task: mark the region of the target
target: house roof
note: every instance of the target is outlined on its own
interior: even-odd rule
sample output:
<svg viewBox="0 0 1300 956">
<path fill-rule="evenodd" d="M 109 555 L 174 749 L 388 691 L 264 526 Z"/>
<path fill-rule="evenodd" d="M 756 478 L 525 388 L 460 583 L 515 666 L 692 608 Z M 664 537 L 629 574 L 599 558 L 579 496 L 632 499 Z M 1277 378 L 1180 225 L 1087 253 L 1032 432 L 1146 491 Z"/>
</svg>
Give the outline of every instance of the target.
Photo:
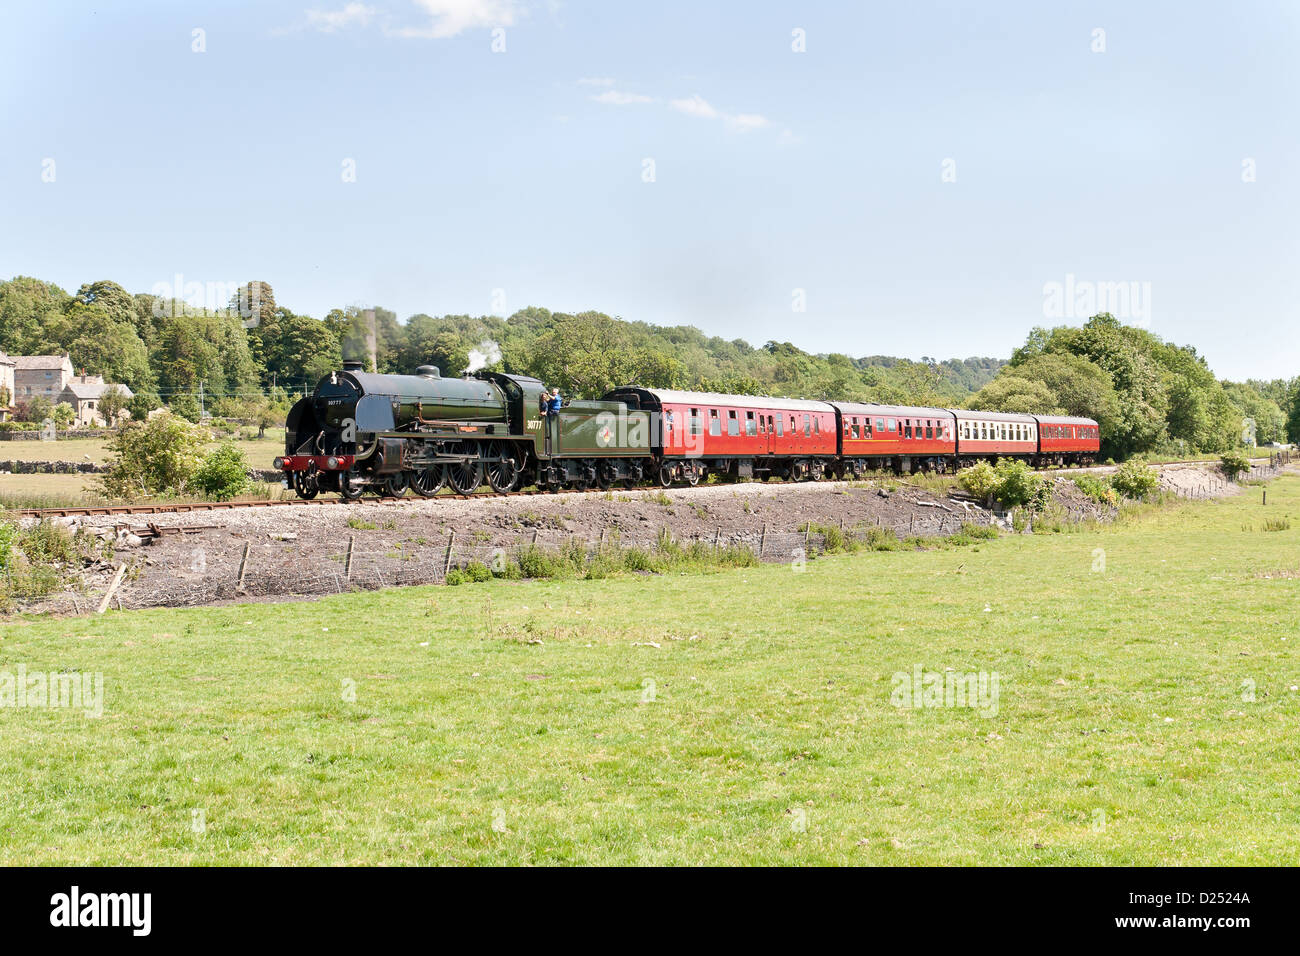
<svg viewBox="0 0 1300 956">
<path fill-rule="evenodd" d="M 2 351 L 0 351 L 0 364 L 9 365 L 15 365 L 15 360 Z"/>
<path fill-rule="evenodd" d="M 66 365 L 70 366 L 70 357 L 66 354 L 57 355 L 12 356 L 18 370 L 32 370 L 61 369 Z"/>
<path fill-rule="evenodd" d="M 68 383 L 61 394 L 71 392 L 78 400 L 97 400 L 103 397 L 104 392 L 112 388 L 119 388 L 129 400 L 133 396 L 133 392 L 125 385 L 109 383 L 89 383 L 75 380 Z"/>
</svg>

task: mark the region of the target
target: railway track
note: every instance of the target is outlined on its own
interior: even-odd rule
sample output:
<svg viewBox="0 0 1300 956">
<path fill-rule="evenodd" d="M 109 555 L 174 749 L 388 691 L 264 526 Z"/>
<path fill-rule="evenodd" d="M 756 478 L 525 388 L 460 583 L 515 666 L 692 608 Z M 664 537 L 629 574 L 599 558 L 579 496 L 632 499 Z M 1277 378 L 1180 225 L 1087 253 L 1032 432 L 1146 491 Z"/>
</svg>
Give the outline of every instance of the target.
<svg viewBox="0 0 1300 956">
<path fill-rule="evenodd" d="M 535 490 L 522 490 L 502 493 L 486 490 L 467 495 L 454 493 L 442 494 L 427 499 L 409 495 L 400 497 L 367 497 L 360 502 L 337 497 L 333 498 L 229 501 L 225 502 L 194 502 L 133 505 L 114 505 L 17 509 L 0 513 L 12 517 L 86 517 L 224 511 L 253 508 L 342 506 L 360 503 L 387 505 L 395 505 L 407 502 L 444 499 L 461 500 L 561 494 L 605 494 L 607 489 L 591 488 L 587 489 L 565 489 L 559 492 Z M 1064 474 L 1114 471 L 1114 466 L 1095 465 L 1068 469 Z M 608 489 L 616 491 L 648 491 L 679 490 L 691 487 L 685 485 L 664 489 L 648 485 L 629 489 L 620 488 Z M 802 482 L 773 481 L 762 483 L 767 486 L 787 484 L 823 484 L 828 482 Z M 1038 474 L 1062 474 L 1061 470 L 1035 469 Z M 1165 464 L 1200 464 L 1200 462 L 1154 462 L 1155 467 Z M 1253 461 L 1265 461 L 1269 459 L 1253 459 Z"/>
</svg>

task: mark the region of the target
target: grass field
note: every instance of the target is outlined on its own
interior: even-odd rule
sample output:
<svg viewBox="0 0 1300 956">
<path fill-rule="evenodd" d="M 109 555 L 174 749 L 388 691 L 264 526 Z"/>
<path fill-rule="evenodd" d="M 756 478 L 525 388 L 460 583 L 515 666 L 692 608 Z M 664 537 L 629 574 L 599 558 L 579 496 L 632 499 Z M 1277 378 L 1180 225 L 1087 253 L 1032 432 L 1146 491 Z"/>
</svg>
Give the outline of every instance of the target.
<svg viewBox="0 0 1300 956">
<path fill-rule="evenodd" d="M 109 456 L 107 441 L 101 438 L 75 438 L 49 442 L 39 441 L 10 441 L 0 442 L 0 460 L 47 461 L 89 461 L 102 464 L 106 462 Z M 283 432 L 278 428 L 269 429 L 265 439 L 238 441 L 233 444 L 243 451 L 250 468 L 271 469 L 273 457 L 283 454 L 284 446 Z M 218 443 L 212 443 L 209 448 L 216 447 Z"/>
<path fill-rule="evenodd" d="M 95 619 L 35 620 L 0 626 L 0 670 L 103 672 L 103 716 L 52 708 L 0 709 L 1 863 L 524 863 L 1235 864 L 1300 862 L 1300 809 L 1296 780 L 1300 669 L 1300 478 L 1273 482 L 1264 508 L 1256 488 L 1235 499 L 1178 504 L 1102 532 L 1006 537 L 972 549 L 869 553 L 815 559 L 802 574 L 780 565 L 701 575 L 430 587 L 287 604 L 118 613 Z M 893 674 L 997 673 L 996 715 L 964 707 L 895 707 Z M 1265 519 L 1286 517 L 1290 530 L 1262 531 Z"/>
</svg>

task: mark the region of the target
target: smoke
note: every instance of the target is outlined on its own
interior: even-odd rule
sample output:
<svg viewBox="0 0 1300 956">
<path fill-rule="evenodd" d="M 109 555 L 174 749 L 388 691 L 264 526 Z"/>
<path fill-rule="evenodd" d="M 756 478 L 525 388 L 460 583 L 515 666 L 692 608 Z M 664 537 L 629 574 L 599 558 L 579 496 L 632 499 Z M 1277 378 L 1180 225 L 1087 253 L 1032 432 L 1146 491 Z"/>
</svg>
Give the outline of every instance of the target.
<svg viewBox="0 0 1300 956">
<path fill-rule="evenodd" d="M 495 342 L 485 339 L 474 348 L 470 349 L 468 354 L 469 362 L 466 372 L 472 373 L 500 361 L 502 356 L 501 349 Z"/>
</svg>

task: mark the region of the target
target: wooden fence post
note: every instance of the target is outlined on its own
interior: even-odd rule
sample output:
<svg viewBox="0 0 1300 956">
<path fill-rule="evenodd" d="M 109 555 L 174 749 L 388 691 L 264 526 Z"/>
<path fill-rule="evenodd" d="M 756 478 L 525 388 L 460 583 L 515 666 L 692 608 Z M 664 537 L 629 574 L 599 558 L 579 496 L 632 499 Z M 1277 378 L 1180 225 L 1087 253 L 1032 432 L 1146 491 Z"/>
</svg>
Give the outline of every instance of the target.
<svg viewBox="0 0 1300 956">
<path fill-rule="evenodd" d="M 767 524 L 764 523 L 761 534 L 759 555 L 760 559 L 763 556 L 765 548 L 765 543 L 767 532 Z"/>
<path fill-rule="evenodd" d="M 97 613 L 101 614 L 106 612 L 110 605 L 111 600 L 118 588 L 124 575 L 127 563 L 123 562 L 118 567 L 107 591 L 97 609 Z"/>
<path fill-rule="evenodd" d="M 450 571 L 452 562 L 455 537 L 455 530 L 450 530 L 444 561 L 444 579 Z"/>
<path fill-rule="evenodd" d="M 345 580 L 351 580 L 352 575 L 353 557 L 353 553 L 355 541 L 355 535 L 350 535 L 349 537 L 345 560 Z"/>
<path fill-rule="evenodd" d="M 240 563 L 236 590 L 241 593 L 244 589 L 245 578 L 251 547 L 251 541 L 245 543 Z"/>
</svg>

